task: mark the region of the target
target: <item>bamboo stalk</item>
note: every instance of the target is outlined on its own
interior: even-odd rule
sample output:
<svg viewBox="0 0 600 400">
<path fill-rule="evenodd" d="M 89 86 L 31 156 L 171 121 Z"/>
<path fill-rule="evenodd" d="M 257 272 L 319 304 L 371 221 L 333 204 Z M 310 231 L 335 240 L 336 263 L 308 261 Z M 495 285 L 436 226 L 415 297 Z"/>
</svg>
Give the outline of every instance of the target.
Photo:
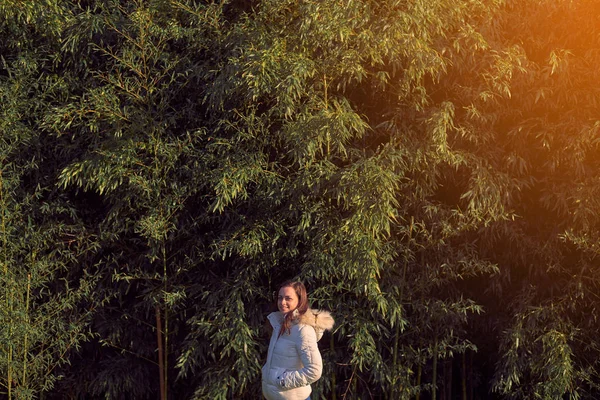
<svg viewBox="0 0 600 400">
<path fill-rule="evenodd" d="M 396 382 L 397 380 L 397 362 L 399 341 L 400 329 L 400 322 L 396 320 L 397 326 L 396 324 L 395 332 L 393 352 L 392 369 L 394 376 L 392 383 L 392 387 L 390 388 L 389 397 L 390 400 L 396 400 L 397 388 Z M 408 264 L 408 257 L 407 255 L 404 261 L 401 285 L 399 299 L 400 307 L 402 307 L 403 301 L 404 290 L 406 281 L 406 277 Z M 411 222 L 409 228 L 408 242 L 408 246 L 410 246 L 412 238 L 412 232 L 414 225 L 414 217 L 411 217 Z"/>
<path fill-rule="evenodd" d="M 420 387 L 421 383 L 422 375 L 422 366 L 420 363 L 417 369 L 417 377 L 416 386 L 419 387 Z M 419 390 L 416 395 L 415 399 L 418 400 L 420 400 L 420 388 Z"/>
<path fill-rule="evenodd" d="M 431 400 L 436 400 L 437 388 L 437 378 L 438 356 L 438 351 L 437 347 L 438 345 L 437 336 L 434 342 L 433 356 L 432 377 L 432 393 Z"/>
<path fill-rule="evenodd" d="M 165 372 L 164 357 L 163 345 L 162 330 L 162 323 L 161 318 L 160 307 L 158 304 L 155 306 L 156 316 L 156 325 L 157 335 L 158 355 L 159 376 L 160 394 L 160 400 L 166 400 L 165 393 Z"/>
<path fill-rule="evenodd" d="M 8 313 L 8 319 L 9 335 L 7 357 L 7 395 L 8 400 L 12 400 L 12 363 L 13 357 L 12 334 L 12 304 L 11 300 L 12 290 L 12 283 L 9 278 L 8 263 L 8 247 L 6 231 L 6 221 L 5 212 L 6 206 L 5 199 L 3 195 L 3 183 L 2 170 L 0 170 L 0 206 L 1 224 L 3 247 L 3 270 L 6 281 L 5 285 L 5 289 L 7 293 L 6 298 L 6 309 Z"/>
<path fill-rule="evenodd" d="M 27 280 L 26 305 L 25 311 L 26 315 L 27 329 L 24 338 L 23 361 L 23 371 L 21 385 L 26 386 L 27 361 L 28 355 L 28 341 L 29 319 L 29 305 L 30 301 L 31 281 L 31 275 L 32 274 L 28 273 Z"/>
<path fill-rule="evenodd" d="M 446 391 L 446 398 L 450 400 L 452 398 L 452 394 L 453 366 L 452 358 L 447 360 L 444 366 L 445 381 Z"/>
<path fill-rule="evenodd" d="M 164 315 L 165 328 L 164 337 L 164 368 L 163 372 L 164 376 L 164 400 L 168 400 L 168 332 L 169 334 L 168 327 L 168 310 L 165 306 Z"/>
<path fill-rule="evenodd" d="M 461 379 L 462 387 L 462 400 L 467 400 L 467 385 L 466 378 L 467 380 L 466 361 L 466 349 L 462 354 L 462 375 Z"/>
<path fill-rule="evenodd" d="M 168 317 L 168 308 L 165 303 L 164 314 L 164 322 L 165 326 L 164 337 L 164 357 L 163 361 L 164 365 L 163 371 L 164 379 L 164 400 L 168 400 L 168 338 L 169 334 Z M 163 268 L 163 280 L 164 284 L 163 293 L 163 297 L 166 296 L 167 290 L 167 265 L 166 252 L 164 240 L 162 244 Z"/>
<path fill-rule="evenodd" d="M 468 372 L 468 391 L 469 399 L 472 400 L 474 396 L 473 391 L 473 353 L 469 353 Z"/>
<path fill-rule="evenodd" d="M 337 400 L 336 385 L 336 379 L 335 366 L 332 370 L 331 387 L 332 387 L 331 398 L 333 400 Z M 335 353 L 335 347 L 333 334 L 331 334 L 330 339 L 330 350 L 332 354 L 332 357 Z"/>
<path fill-rule="evenodd" d="M 323 76 L 324 88 L 324 100 L 325 108 L 327 111 L 328 105 L 328 88 L 327 79 L 326 75 Z"/>
<path fill-rule="evenodd" d="M 5 209 L 5 200 L 3 194 L 3 183 L 2 170 L 0 170 L 0 203 L 1 209 L 0 207 L 1 219 L 1 225 L 3 237 L 4 272 L 7 276 L 8 270 L 7 264 L 6 262 L 8 258 L 7 255 L 7 239 L 6 234 Z"/>
<path fill-rule="evenodd" d="M 325 111 L 329 110 L 328 109 L 328 89 L 327 78 L 325 74 L 323 78 L 324 86 L 324 99 Z M 331 135 L 329 130 L 327 130 L 326 135 L 326 156 L 329 157 L 330 153 L 330 149 Z"/>
<path fill-rule="evenodd" d="M 399 328 L 400 324 L 397 322 L 395 329 L 394 342 L 393 348 L 392 363 L 392 373 L 394 374 L 392 379 L 392 383 L 389 394 L 389 399 L 392 400 L 396 398 L 395 394 L 396 394 L 397 369 L 397 360 L 399 340 L 399 335 L 400 333 Z"/>
</svg>

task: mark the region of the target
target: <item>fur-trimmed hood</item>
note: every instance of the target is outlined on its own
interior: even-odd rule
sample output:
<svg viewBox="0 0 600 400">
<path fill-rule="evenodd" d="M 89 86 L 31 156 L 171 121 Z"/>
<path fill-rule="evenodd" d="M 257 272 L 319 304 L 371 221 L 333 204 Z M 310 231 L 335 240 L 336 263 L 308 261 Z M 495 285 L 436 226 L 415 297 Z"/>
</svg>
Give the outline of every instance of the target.
<svg viewBox="0 0 600 400">
<path fill-rule="evenodd" d="M 301 316 L 298 321 L 299 323 L 308 325 L 312 326 L 315 330 L 317 334 L 317 341 L 322 337 L 324 331 L 329 330 L 333 328 L 335 322 L 330 312 L 324 310 L 314 309 L 308 309 L 306 313 Z"/>
<path fill-rule="evenodd" d="M 311 326 L 314 328 L 317 335 L 317 340 L 320 340 L 323 335 L 324 331 L 332 329 L 335 323 L 334 319 L 329 311 L 314 309 L 308 309 L 306 313 L 294 319 L 293 322 L 296 323 Z M 279 327 L 283 321 L 283 313 L 278 311 L 270 314 L 268 317 L 274 329 Z"/>
</svg>

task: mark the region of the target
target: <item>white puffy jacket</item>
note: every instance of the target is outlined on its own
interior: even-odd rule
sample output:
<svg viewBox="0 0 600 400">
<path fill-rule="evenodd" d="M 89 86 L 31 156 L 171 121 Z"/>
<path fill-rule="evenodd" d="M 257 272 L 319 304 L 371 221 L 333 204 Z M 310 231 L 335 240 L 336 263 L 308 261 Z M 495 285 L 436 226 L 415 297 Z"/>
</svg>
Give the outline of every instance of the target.
<svg viewBox="0 0 600 400">
<path fill-rule="evenodd" d="M 334 321 L 329 312 L 309 309 L 305 314 L 292 321 L 289 335 L 285 333 L 278 337 L 284 314 L 275 311 L 267 316 L 273 328 L 273 332 L 270 341 L 266 364 L 262 367 L 262 389 L 264 397 L 269 400 L 304 400 L 308 398 L 312 390 L 310 384 L 316 381 L 321 377 L 322 369 L 322 359 L 316 342 L 322 337 L 324 331 L 332 329 Z"/>
</svg>

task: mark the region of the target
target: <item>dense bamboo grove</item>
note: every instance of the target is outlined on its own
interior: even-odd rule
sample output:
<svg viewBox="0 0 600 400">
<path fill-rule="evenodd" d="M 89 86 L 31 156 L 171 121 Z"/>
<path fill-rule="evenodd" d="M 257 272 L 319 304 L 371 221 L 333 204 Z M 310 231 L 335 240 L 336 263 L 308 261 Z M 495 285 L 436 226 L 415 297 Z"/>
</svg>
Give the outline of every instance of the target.
<svg viewBox="0 0 600 400">
<path fill-rule="evenodd" d="M 598 338 L 600 225 L 600 2 L 596 0 L 214 0 L 0 0 L 0 347 L 0 394 L 7 399 L 260 399 L 260 368 L 266 355 L 265 316 L 274 306 L 273 293 L 282 281 L 295 276 L 307 284 L 313 305 L 333 311 L 337 327 L 319 343 L 325 364 L 324 376 L 313 388 L 313 399 L 462 399 L 597 399 L 600 395 L 600 342 Z"/>
</svg>

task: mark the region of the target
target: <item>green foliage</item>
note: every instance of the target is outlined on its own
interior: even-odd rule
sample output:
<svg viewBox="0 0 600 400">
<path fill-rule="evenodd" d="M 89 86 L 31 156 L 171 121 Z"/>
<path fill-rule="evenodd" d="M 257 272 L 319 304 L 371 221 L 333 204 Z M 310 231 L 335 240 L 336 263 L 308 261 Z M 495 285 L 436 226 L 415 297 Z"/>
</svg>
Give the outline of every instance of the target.
<svg viewBox="0 0 600 400">
<path fill-rule="evenodd" d="M 44 72 L 52 64 L 37 46 L 49 48 L 56 44 L 52 36 L 60 30 L 63 10 L 57 7 L 49 14 L 32 2 L 23 4 L 23 8 L 10 7 L 3 3 L 0 10 L 4 15 L 3 33 L 12 38 L 6 42 L 9 47 L 18 43 L 22 50 L 20 54 L 4 53 L 0 83 L 1 120 L 0 159 L 0 283 L 1 318 L 0 335 L 1 349 L 0 364 L 2 393 L 8 398 L 27 399 L 36 398 L 38 394 L 52 390 L 71 353 L 93 337 L 87 326 L 95 310 L 90 300 L 95 298 L 94 290 L 97 279 L 95 266 L 90 261 L 99 247 L 96 235 L 85 227 L 80 218 L 80 212 L 68 197 L 53 187 L 52 180 L 61 162 L 47 138 L 39 132 L 39 122 L 33 116 L 43 114 L 48 107 L 46 100 L 60 92 L 60 78 Z M 20 29 L 34 18 L 47 23 L 51 30 L 24 38 Z"/>
<path fill-rule="evenodd" d="M 0 80 L 0 187 L 2 312 L 0 378 L 6 398 L 136 398 L 255 399 L 260 391 L 260 370 L 269 334 L 262 328 L 273 301 L 271 294 L 281 282 L 296 276 L 308 285 L 313 305 L 333 311 L 337 327 L 319 343 L 325 362 L 323 378 L 314 385 L 314 399 L 457 397 L 540 398 L 596 398 L 598 391 L 596 320 L 597 308 L 598 198 L 598 7 L 595 1 L 453 1 L 439 0 L 257 1 L 95 0 L 75 2 L 2 0 L 0 4 L 1 61 Z"/>
</svg>

